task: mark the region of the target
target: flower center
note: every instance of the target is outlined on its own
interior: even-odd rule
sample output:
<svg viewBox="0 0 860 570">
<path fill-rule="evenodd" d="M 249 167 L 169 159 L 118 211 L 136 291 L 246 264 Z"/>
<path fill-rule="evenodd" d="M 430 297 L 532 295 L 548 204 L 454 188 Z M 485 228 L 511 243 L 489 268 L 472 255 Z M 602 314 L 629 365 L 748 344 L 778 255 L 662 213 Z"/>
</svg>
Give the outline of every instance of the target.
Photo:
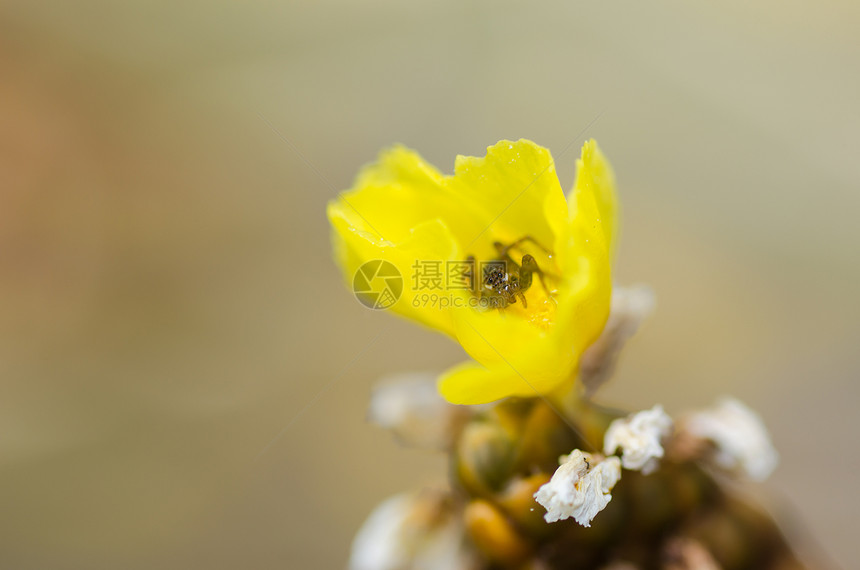
<svg viewBox="0 0 860 570">
<path fill-rule="evenodd" d="M 481 306 L 490 309 L 497 309 L 514 314 L 541 328 L 548 328 L 553 322 L 556 309 L 555 296 L 560 279 L 557 265 L 552 252 L 528 235 L 510 243 L 494 242 L 498 257 L 492 260 L 476 263 L 476 280 L 474 293 L 481 301 Z"/>
</svg>

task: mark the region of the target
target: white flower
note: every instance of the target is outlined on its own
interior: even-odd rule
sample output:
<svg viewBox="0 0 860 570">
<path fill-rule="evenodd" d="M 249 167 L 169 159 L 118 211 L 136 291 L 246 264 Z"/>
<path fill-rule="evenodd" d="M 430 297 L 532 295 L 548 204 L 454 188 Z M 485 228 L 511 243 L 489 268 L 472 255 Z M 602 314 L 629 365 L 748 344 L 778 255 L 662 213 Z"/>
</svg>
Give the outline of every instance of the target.
<svg viewBox="0 0 860 570">
<path fill-rule="evenodd" d="M 560 458 L 560 465 L 549 482 L 545 484 L 533 496 L 547 511 L 544 518 L 548 523 L 573 517 L 581 526 L 590 527 L 590 521 L 612 500 L 610 492 L 621 476 L 620 460 L 616 457 L 610 457 L 601 461 L 590 454 L 575 449 L 571 454 Z"/>
<path fill-rule="evenodd" d="M 774 448 L 761 418 L 754 412 L 738 400 L 724 397 L 715 408 L 690 414 L 683 420 L 683 429 L 689 434 L 695 437 L 711 441 L 716 447 L 713 460 L 721 468 L 732 471 L 741 471 L 753 480 L 761 481 L 768 477 L 778 463 L 778 454 Z"/>
<path fill-rule="evenodd" d="M 356 535 L 352 547 L 347 570 L 470 570 L 474 568 L 474 561 L 470 553 L 463 548 L 463 530 L 459 517 L 445 501 L 445 497 L 438 494 L 421 493 L 396 495 L 381 503 L 366 520 Z"/>
<path fill-rule="evenodd" d="M 437 374 L 416 372 L 392 376 L 385 379 L 373 389 L 367 418 L 372 422 L 392 432 L 398 440 L 410 446 L 426 449 L 444 450 L 450 446 L 457 433 L 473 411 L 467 407 L 450 404 L 439 394 L 436 385 Z"/>
<path fill-rule="evenodd" d="M 361 570 L 397 568 L 403 566 L 408 559 L 408 551 L 399 539 L 401 528 L 408 517 L 409 508 L 409 497 L 404 494 L 389 498 L 379 505 L 366 520 L 354 538 L 349 564 L 349 570 Z"/>
<path fill-rule="evenodd" d="M 660 440 L 671 432 L 672 421 L 660 405 L 655 405 L 652 409 L 641 411 L 624 418 L 614 420 L 605 434 L 604 443 L 604 452 L 608 455 L 614 453 L 620 447 L 622 451 L 622 464 L 625 469 L 640 470 L 644 474 L 648 474 L 654 471 L 658 464 L 658 459 L 663 457 L 664 451 Z"/>
</svg>

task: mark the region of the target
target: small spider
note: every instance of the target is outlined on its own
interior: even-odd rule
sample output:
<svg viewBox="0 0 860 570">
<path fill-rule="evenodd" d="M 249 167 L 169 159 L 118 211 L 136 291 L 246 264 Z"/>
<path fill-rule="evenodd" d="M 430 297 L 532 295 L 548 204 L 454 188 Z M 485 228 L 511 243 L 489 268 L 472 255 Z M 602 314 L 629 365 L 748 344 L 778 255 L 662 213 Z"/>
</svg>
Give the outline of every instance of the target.
<svg viewBox="0 0 860 570">
<path fill-rule="evenodd" d="M 520 300 L 524 308 L 528 306 L 524 293 L 529 289 L 532 284 L 534 275 L 538 276 L 548 296 L 549 292 L 544 281 L 544 274 L 531 254 L 524 254 L 519 265 L 511 258 L 510 251 L 526 242 L 531 242 L 545 252 L 549 258 L 553 256 L 551 252 L 542 246 L 532 236 L 525 236 L 507 245 L 497 241 L 493 244 L 499 255 L 498 259 L 482 264 L 482 277 L 480 282 L 473 280 L 473 293 L 480 298 L 488 300 L 488 306 L 501 309 Z M 468 261 L 471 267 L 475 267 L 475 256 L 469 256 Z"/>
</svg>

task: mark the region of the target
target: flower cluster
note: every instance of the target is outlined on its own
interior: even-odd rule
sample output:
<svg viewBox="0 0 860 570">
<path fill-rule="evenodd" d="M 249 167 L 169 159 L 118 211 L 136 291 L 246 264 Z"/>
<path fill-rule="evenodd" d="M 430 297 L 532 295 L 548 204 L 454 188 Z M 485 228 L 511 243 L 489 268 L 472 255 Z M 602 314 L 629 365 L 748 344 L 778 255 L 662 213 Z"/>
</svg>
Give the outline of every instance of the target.
<svg viewBox="0 0 860 570">
<path fill-rule="evenodd" d="M 776 466 L 778 456 L 771 443 L 767 432 L 757 415 L 736 399 L 724 398 L 715 408 L 686 414 L 677 433 L 672 430 L 674 423 L 660 405 L 612 421 L 604 436 L 604 453 L 609 457 L 601 458 L 576 450 L 559 460 L 560 466 L 548 483 L 542 486 L 534 497 L 547 510 L 546 521 L 551 522 L 571 517 L 584 526 L 588 526 L 597 513 L 604 509 L 612 498 L 610 492 L 621 477 L 621 467 L 648 475 L 657 469 L 659 459 L 665 455 L 664 444 L 667 439 L 689 443 L 696 442 L 696 450 L 684 459 L 700 460 L 730 472 L 741 473 L 754 480 L 764 480 Z M 621 458 L 612 456 L 619 448 L 622 452 Z M 713 444 L 713 450 L 702 443 Z"/>
<path fill-rule="evenodd" d="M 759 417 L 737 400 L 725 399 L 715 407 L 670 418 L 660 405 L 626 416 L 591 404 L 590 397 L 610 377 L 620 350 L 655 306 L 648 287 L 612 288 L 611 265 L 617 222 L 614 175 L 593 139 L 583 145 L 573 189 L 564 195 L 549 151 L 527 140 L 497 142 L 484 157 L 457 156 L 453 175 L 443 175 L 413 151 L 397 146 L 382 153 L 377 162 L 363 169 L 353 187 L 328 205 L 336 259 L 358 298 L 369 307 L 388 310 L 455 338 L 472 359 L 440 374 L 412 373 L 394 378 L 374 390 L 368 418 L 407 445 L 445 451 L 451 455 L 451 489 L 398 496 L 383 503 L 369 518 L 354 541 L 349 569 L 411 570 L 438 568 L 469 570 L 544 568 L 796 568 L 794 557 L 773 521 L 724 493 L 713 471 L 762 480 L 774 469 L 778 456 Z M 384 287 L 372 289 L 378 277 Z"/>
</svg>

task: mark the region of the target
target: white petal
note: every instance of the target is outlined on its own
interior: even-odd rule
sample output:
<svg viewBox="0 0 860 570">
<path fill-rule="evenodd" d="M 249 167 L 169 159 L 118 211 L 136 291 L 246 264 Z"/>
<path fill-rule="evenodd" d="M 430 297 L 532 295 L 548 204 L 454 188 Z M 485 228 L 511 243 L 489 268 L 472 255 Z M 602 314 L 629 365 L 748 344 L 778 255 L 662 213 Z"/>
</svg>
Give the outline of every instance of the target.
<svg viewBox="0 0 860 570">
<path fill-rule="evenodd" d="M 437 373 L 409 373 L 389 377 L 373 388 L 367 419 L 379 426 L 389 430 L 404 444 L 420 448 L 443 450 L 448 448 L 459 430 L 474 410 L 467 407 L 450 404 L 441 397 L 436 386 Z"/>
<path fill-rule="evenodd" d="M 778 463 L 778 454 L 774 448 L 764 424 L 758 415 L 738 400 L 725 397 L 715 408 L 690 414 L 683 422 L 684 430 L 693 436 L 713 442 L 717 449 L 712 460 L 720 467 L 727 470 L 740 471 L 753 480 L 761 481 L 768 477 Z"/>
<path fill-rule="evenodd" d="M 616 456 L 600 461 L 590 454 L 575 449 L 569 456 L 563 456 L 560 460 L 561 465 L 556 471 L 549 482 L 542 486 L 534 496 L 537 501 L 546 509 L 545 519 L 548 523 L 572 517 L 580 524 L 586 527 L 590 526 L 590 522 L 611 500 L 610 492 L 621 476 L 620 461 Z"/>
<path fill-rule="evenodd" d="M 624 418 L 614 420 L 605 434 L 604 443 L 604 452 L 608 455 L 614 453 L 620 447 L 622 451 L 622 464 L 625 469 L 640 470 L 645 474 L 651 473 L 657 467 L 659 459 L 663 457 L 664 451 L 660 441 L 670 433 L 673 424 L 671 418 L 665 413 L 660 405 L 655 405 L 652 409 L 641 411 Z"/>
<path fill-rule="evenodd" d="M 348 568 L 352 570 L 382 570 L 399 568 L 404 566 L 408 560 L 408 551 L 399 536 L 402 527 L 408 517 L 410 499 L 408 495 L 398 495 L 388 499 L 379 505 L 366 520 L 354 538 Z"/>
<path fill-rule="evenodd" d="M 436 493 L 407 493 L 392 497 L 380 504 L 366 520 L 358 532 L 353 542 L 347 570 L 468 570 L 474 568 L 473 554 L 464 549 L 463 532 L 461 514 L 451 508 L 444 495 Z"/>
</svg>

